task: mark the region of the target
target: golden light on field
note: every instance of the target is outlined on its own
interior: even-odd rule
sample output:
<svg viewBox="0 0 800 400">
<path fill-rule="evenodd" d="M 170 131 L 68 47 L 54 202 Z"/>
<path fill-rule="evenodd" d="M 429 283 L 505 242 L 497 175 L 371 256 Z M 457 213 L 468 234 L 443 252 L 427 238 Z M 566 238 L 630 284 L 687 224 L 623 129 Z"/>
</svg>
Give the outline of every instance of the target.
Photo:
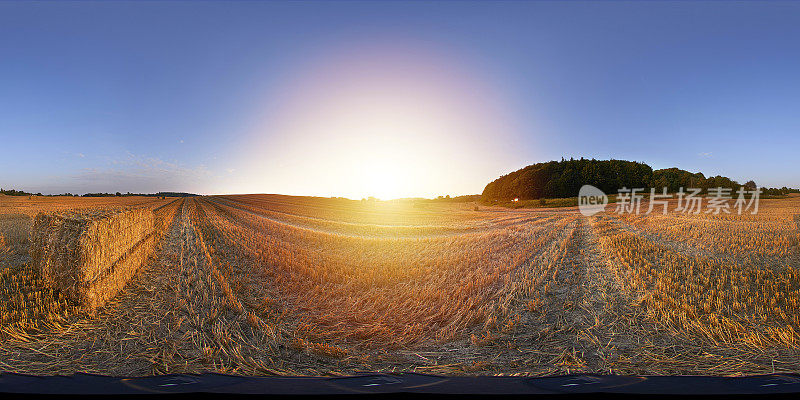
<svg viewBox="0 0 800 400">
<path fill-rule="evenodd" d="M 340 196 L 358 199 L 371 196 L 383 199 L 480 193 L 485 183 L 520 160 L 520 151 L 513 145 L 515 129 L 499 96 L 485 78 L 460 66 L 459 62 L 416 50 L 363 49 L 334 55 L 328 54 L 308 62 L 308 66 L 299 70 L 290 81 L 269 96 L 275 104 L 256 131 L 238 170 L 249 172 L 239 177 L 233 192 L 266 192 L 326 196 Z"/>
<path fill-rule="evenodd" d="M 302 375 L 408 366 L 441 374 L 472 372 L 547 374 L 573 372 L 622 371 L 639 374 L 662 373 L 764 374 L 781 364 L 784 371 L 795 372 L 800 339 L 800 271 L 795 267 L 799 239 L 794 219 L 800 197 L 764 199 L 758 214 L 618 214 L 610 211 L 589 217 L 563 208 L 469 209 L 458 203 L 369 202 L 275 195 L 227 195 L 181 198 L 115 197 L 97 198 L 0 196 L 0 255 L 5 263 L 0 272 L 0 356 L 9 371 L 55 375 L 84 369 L 111 375 L 128 375 L 153 367 L 153 351 L 173 355 L 160 360 L 158 373 L 211 371 L 247 375 L 263 373 Z M 138 272 L 98 315 L 87 315 L 72 296 L 85 294 L 54 289 L 45 269 L 37 268 L 22 255 L 40 248 L 31 242 L 45 226 L 61 236 L 75 231 L 76 224 L 63 225 L 35 217 L 39 212 L 67 211 L 96 216 L 131 208 L 154 213 L 151 237 L 159 243 L 148 261 L 124 251 Z M 112 234 L 91 242 L 109 248 L 135 242 Z M 442 357 L 438 364 L 419 364 L 421 350 Z M 619 356 L 591 359 L 588 351 L 614 351 Z M 476 365 L 477 356 L 493 355 L 493 364 Z M 75 259 L 62 270 L 84 274 Z M 545 344 L 546 351 L 520 352 Z M 718 354 L 697 357 L 709 348 Z M 576 352 L 576 331 L 583 350 Z M 64 246 L 50 240 L 44 246 Z M 126 361 L 111 364 L 109 357 Z"/>
</svg>

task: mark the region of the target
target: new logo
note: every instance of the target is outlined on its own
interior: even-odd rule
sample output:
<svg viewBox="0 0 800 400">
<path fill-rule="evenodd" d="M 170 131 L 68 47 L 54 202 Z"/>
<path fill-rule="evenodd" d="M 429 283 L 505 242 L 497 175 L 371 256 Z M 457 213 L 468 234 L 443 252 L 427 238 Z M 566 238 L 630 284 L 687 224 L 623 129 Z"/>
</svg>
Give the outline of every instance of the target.
<svg viewBox="0 0 800 400">
<path fill-rule="evenodd" d="M 584 185 L 579 189 L 578 204 L 580 213 L 586 216 L 590 216 L 605 210 L 605 208 L 608 203 L 608 198 L 604 192 L 597 188 L 591 185 Z"/>
</svg>

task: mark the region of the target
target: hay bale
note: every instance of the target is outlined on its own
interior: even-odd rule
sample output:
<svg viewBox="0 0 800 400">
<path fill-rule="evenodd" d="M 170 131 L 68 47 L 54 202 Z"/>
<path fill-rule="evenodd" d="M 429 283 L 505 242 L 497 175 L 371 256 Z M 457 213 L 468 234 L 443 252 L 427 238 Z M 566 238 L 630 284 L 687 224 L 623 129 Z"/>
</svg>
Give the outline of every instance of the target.
<svg viewBox="0 0 800 400">
<path fill-rule="evenodd" d="M 93 310 L 115 295 L 151 253 L 154 233 L 154 215 L 151 209 L 128 209 L 122 210 L 79 212 L 63 212 L 37 215 L 31 234 L 31 265 L 40 272 L 46 284 L 63 292 L 69 297 Z"/>
<path fill-rule="evenodd" d="M 167 203 L 154 208 L 153 209 L 155 221 L 155 230 L 163 235 L 171 224 L 177 210 L 177 206 L 180 204 L 177 198 Z"/>
<path fill-rule="evenodd" d="M 127 283 L 134 275 L 142 264 L 143 265 L 154 251 L 158 236 L 154 233 L 148 236 L 135 246 L 129 253 L 125 255 L 119 260 L 104 274 L 94 281 L 85 286 L 81 286 L 81 290 L 80 297 L 88 309 L 97 309 L 103 305 L 125 287 Z"/>
</svg>

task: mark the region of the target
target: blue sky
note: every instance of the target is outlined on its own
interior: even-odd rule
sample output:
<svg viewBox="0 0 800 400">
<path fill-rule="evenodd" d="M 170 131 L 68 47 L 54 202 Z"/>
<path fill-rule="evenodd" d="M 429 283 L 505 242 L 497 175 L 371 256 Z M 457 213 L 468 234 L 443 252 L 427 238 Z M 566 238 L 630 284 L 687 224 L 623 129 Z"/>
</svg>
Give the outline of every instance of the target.
<svg viewBox="0 0 800 400">
<path fill-rule="evenodd" d="M 403 59 L 424 87 L 438 86 L 424 99 L 446 97 L 451 86 L 461 98 L 475 97 L 470 105 L 452 108 L 469 122 L 510 127 L 506 133 L 490 127 L 481 133 L 448 132 L 437 141 L 442 157 L 449 151 L 465 154 L 437 176 L 443 194 L 480 193 L 487 181 L 528 164 L 564 157 L 614 158 L 644 161 L 655 168 L 678 167 L 711 175 L 722 174 L 741 181 L 753 179 L 762 186 L 800 186 L 800 2 L 378 2 L 93 2 L 0 2 L 0 186 L 44 193 L 171 190 L 204 193 L 247 192 L 335 195 L 335 189 L 315 190 L 322 177 L 271 159 L 303 157 L 303 140 L 291 142 L 292 130 L 283 131 L 287 99 L 300 98 L 309 108 L 293 108 L 294 124 L 306 117 L 319 120 L 314 103 L 342 75 L 326 74 L 332 64 L 345 71 L 351 59 L 359 72 L 378 68 L 378 99 L 389 99 L 402 68 L 388 68 Z M 300 86 L 322 75 L 321 82 L 308 97 L 298 96 Z M 434 83 L 452 69 L 464 75 L 450 86 Z M 336 161 L 312 153 L 317 171 Z M 471 170 L 465 160 L 484 158 L 485 162 Z M 431 195 L 431 189 L 410 190 L 407 195 Z M 479 116 L 465 110 L 483 109 L 498 109 Z M 451 119 L 451 114 L 433 114 L 433 118 Z M 483 158 L 481 148 L 492 154 Z"/>
</svg>

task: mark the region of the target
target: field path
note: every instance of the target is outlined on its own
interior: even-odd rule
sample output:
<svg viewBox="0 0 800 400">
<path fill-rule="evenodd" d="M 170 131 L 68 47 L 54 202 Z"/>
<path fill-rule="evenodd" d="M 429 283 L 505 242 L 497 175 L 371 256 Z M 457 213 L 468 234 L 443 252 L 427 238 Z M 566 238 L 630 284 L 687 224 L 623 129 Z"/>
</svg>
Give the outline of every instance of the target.
<svg viewBox="0 0 800 400">
<path fill-rule="evenodd" d="M 533 312 L 540 315 L 529 324 L 541 334 L 531 343 L 520 343 L 521 346 L 544 350 L 535 340 L 543 340 L 548 343 L 547 351 L 534 358 L 538 364 L 550 364 L 551 372 L 566 373 L 578 371 L 601 373 L 611 373 L 618 353 L 627 351 L 635 343 L 631 329 L 631 317 L 636 315 L 630 308 L 630 300 L 609 267 L 609 260 L 603 255 L 597 234 L 588 217 L 579 216 L 564 253 L 557 262 L 558 268 L 554 278 L 549 283 L 549 289 L 543 297 L 543 305 Z"/>
<path fill-rule="evenodd" d="M 612 273 L 609 260 L 602 251 L 597 233 L 588 217 L 581 217 L 567 256 L 562 263 L 563 275 L 560 280 L 565 296 L 556 299 L 572 309 L 567 321 L 576 332 L 573 355 L 578 363 L 582 362 L 589 371 L 604 373 L 613 373 L 613 364 L 619 352 L 628 353 L 634 342 L 631 320 L 637 314 L 630 307 L 631 300 L 619 281 Z"/>
</svg>

